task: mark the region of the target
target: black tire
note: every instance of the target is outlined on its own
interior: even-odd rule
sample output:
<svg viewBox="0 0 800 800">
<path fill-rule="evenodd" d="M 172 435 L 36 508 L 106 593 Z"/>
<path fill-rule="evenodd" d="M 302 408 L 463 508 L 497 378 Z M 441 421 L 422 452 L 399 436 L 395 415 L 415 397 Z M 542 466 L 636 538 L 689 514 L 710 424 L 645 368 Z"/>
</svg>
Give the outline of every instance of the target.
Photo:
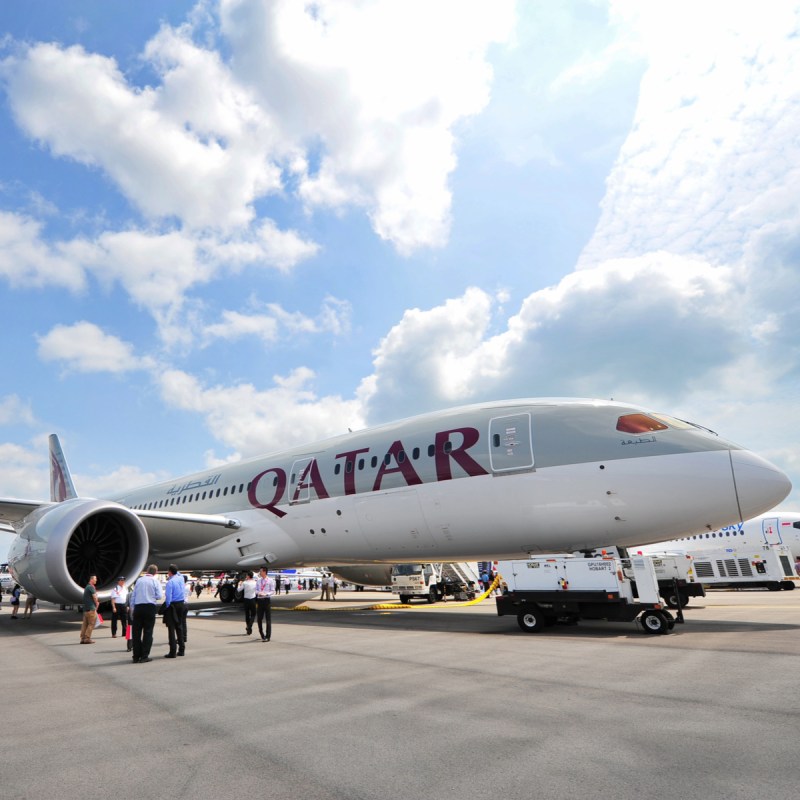
<svg viewBox="0 0 800 800">
<path fill-rule="evenodd" d="M 518 614 L 517 619 L 520 629 L 528 633 L 537 633 L 544 629 L 546 625 L 545 616 L 540 608 L 533 606 Z"/>
<path fill-rule="evenodd" d="M 679 608 L 678 601 L 680 599 L 680 607 L 684 608 L 688 606 L 690 601 L 690 597 L 682 592 L 678 595 L 674 591 L 662 597 L 669 608 L 674 609 Z"/>
<path fill-rule="evenodd" d="M 795 589 L 795 583 L 791 581 L 783 581 L 781 584 L 782 589 L 785 590 L 790 591 Z"/>
<path fill-rule="evenodd" d="M 399 599 L 401 604 L 405 605 L 410 603 L 410 597 L 406 595 L 400 595 Z"/>
<path fill-rule="evenodd" d="M 219 597 L 221 602 L 226 604 L 234 602 L 235 597 L 235 590 L 233 584 L 225 584 L 219 588 Z"/>
<path fill-rule="evenodd" d="M 775 582 L 768 584 L 768 587 L 767 587 L 769 591 L 780 591 L 781 589 L 781 583 L 779 582 Z"/>
<path fill-rule="evenodd" d="M 437 590 L 433 587 L 431 587 L 428 594 L 427 598 L 427 602 L 430 604 L 437 602 L 439 600 L 439 596 Z"/>
<path fill-rule="evenodd" d="M 669 629 L 669 622 L 666 616 L 658 610 L 647 610 L 640 615 L 640 621 L 644 632 L 650 634 L 657 634 L 662 635 L 668 633 Z"/>
</svg>

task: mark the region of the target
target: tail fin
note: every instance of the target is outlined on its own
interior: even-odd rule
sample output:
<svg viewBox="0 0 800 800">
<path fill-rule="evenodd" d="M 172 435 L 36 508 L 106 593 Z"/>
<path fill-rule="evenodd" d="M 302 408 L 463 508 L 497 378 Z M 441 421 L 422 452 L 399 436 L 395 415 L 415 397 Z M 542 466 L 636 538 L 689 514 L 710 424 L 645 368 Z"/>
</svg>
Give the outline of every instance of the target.
<svg viewBox="0 0 800 800">
<path fill-rule="evenodd" d="M 58 502 L 77 497 L 70 473 L 57 435 L 52 433 L 49 437 L 50 469 L 50 485 L 51 501 Z"/>
</svg>

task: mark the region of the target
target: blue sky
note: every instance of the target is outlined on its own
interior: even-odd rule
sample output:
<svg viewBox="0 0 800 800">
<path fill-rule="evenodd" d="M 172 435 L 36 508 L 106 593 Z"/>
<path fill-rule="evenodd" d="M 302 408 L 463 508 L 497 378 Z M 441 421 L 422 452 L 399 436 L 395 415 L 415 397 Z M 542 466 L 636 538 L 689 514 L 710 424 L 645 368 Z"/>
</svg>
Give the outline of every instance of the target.
<svg viewBox="0 0 800 800">
<path fill-rule="evenodd" d="M 589 2 L 276 2 L 244 0 L 142 4 L 42 1 L 0 4 L 0 138 L 0 284 L 4 321 L 0 349 L 5 381 L 0 393 L 0 486 L 5 496 L 47 497 L 46 435 L 59 433 L 80 493 L 96 495 L 427 410 L 515 396 L 595 396 L 631 401 L 697 421 L 775 461 L 800 485 L 797 306 L 800 299 L 800 83 L 800 15 L 797 4 Z M 782 507 L 797 508 L 800 489 Z"/>
</svg>

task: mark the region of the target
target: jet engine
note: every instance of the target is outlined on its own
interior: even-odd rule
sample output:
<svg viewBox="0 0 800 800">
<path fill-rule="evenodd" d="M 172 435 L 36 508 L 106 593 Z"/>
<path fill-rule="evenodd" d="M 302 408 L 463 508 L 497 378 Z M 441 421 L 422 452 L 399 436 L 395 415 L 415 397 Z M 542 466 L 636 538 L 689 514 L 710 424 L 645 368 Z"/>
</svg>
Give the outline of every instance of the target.
<svg viewBox="0 0 800 800">
<path fill-rule="evenodd" d="M 375 586 L 381 587 L 391 585 L 391 564 L 359 564 L 357 565 L 330 565 L 326 568 L 343 581 L 360 585 Z"/>
<path fill-rule="evenodd" d="M 59 503 L 39 507 L 16 525 L 18 535 L 9 552 L 9 568 L 19 583 L 30 593 L 40 599 L 62 604 L 79 602 L 90 575 L 97 575 L 97 589 L 101 599 L 106 599 L 119 576 L 125 576 L 129 583 L 142 572 L 150 549 L 146 529 L 138 516 L 126 507 L 111 501 L 77 498 Z"/>
</svg>

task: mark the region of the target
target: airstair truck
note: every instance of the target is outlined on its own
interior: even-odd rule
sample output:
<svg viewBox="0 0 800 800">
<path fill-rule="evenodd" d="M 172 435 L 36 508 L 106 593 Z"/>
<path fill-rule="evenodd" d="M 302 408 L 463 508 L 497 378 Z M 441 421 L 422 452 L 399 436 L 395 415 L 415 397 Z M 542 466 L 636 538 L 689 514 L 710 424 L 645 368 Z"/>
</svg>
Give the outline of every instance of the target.
<svg viewBox="0 0 800 800">
<path fill-rule="evenodd" d="M 615 557 L 583 558 L 571 556 L 549 556 L 517 561 L 501 561 L 497 565 L 507 589 L 496 601 L 498 615 L 516 615 L 519 627 L 525 632 L 536 632 L 559 622 L 574 623 L 582 619 L 617 621 L 632 621 L 638 617 L 644 633 L 666 634 L 674 627 L 675 619 L 662 605 L 658 581 L 651 558 L 646 556 L 634 556 L 630 558 L 629 576 L 625 574 L 621 560 Z"/>
<path fill-rule="evenodd" d="M 400 595 L 400 602 L 407 605 L 413 598 L 424 598 L 430 603 L 442 600 L 449 596 L 459 600 L 473 599 L 475 595 L 474 584 L 477 579 L 473 566 L 469 564 L 419 563 L 415 564 L 397 564 L 392 567 L 391 573 L 392 591 Z"/>
</svg>

